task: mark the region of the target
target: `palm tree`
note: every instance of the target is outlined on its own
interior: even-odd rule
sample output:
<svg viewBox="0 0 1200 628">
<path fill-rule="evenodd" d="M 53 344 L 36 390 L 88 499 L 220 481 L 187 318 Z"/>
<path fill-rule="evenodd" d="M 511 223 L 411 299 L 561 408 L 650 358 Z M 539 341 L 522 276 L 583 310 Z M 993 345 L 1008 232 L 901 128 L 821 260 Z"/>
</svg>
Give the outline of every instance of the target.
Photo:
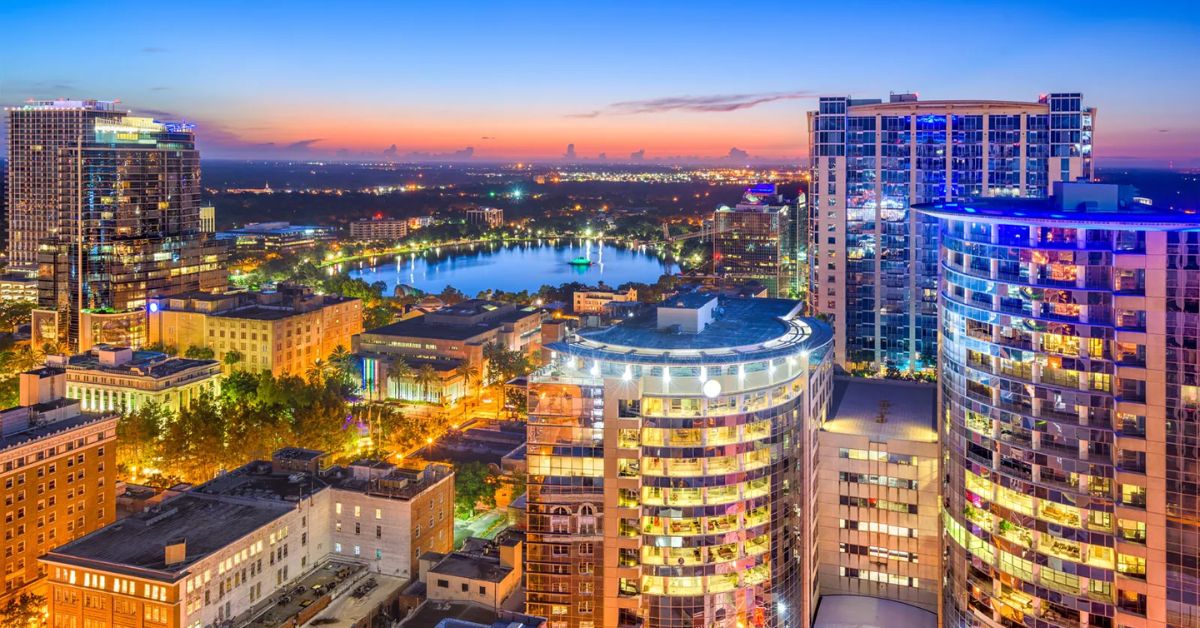
<svg viewBox="0 0 1200 628">
<path fill-rule="evenodd" d="M 414 377 L 415 381 L 422 391 L 422 395 L 427 399 L 431 400 L 429 390 L 434 384 L 440 381 L 440 376 L 430 364 L 423 364 L 417 371 Z"/>
<path fill-rule="evenodd" d="M 391 356 L 386 363 L 386 377 L 385 381 L 395 381 L 399 397 L 399 389 L 403 382 L 412 380 L 414 376 L 414 370 L 410 364 L 401 356 Z"/>
<path fill-rule="evenodd" d="M 478 395 L 479 389 L 478 385 L 480 378 L 480 373 L 479 369 L 468 361 L 464 361 L 456 367 L 456 375 L 464 380 L 464 395 L 473 392 Z"/>
<path fill-rule="evenodd" d="M 310 366 L 307 372 L 307 378 L 310 384 L 321 385 L 325 382 L 330 366 L 323 360 L 318 357 Z"/>
<path fill-rule="evenodd" d="M 330 355 L 327 362 L 333 367 L 335 375 L 344 381 L 349 382 L 354 377 L 355 363 L 355 355 L 349 352 L 345 347 L 338 345 Z"/>
</svg>

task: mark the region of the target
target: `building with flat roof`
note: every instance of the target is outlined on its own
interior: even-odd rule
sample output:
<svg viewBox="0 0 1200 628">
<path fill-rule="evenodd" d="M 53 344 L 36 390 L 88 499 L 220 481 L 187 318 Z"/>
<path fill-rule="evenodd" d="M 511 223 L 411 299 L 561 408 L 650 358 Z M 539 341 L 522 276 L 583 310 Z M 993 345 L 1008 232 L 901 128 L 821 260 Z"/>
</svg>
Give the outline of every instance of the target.
<svg viewBox="0 0 1200 628">
<path fill-rule="evenodd" d="M 573 292 L 573 313 L 578 315 L 585 314 L 602 314 L 607 303 L 616 302 L 637 302 L 637 290 L 631 287 L 624 291 L 602 286 L 577 290 Z"/>
<path fill-rule="evenodd" d="M 806 282 L 803 271 L 805 262 L 807 211 L 805 195 L 788 201 L 776 189 L 775 184 L 760 184 L 747 189 L 741 201 L 733 207 L 722 206 L 713 213 L 713 254 L 714 274 L 723 281 L 736 282 L 757 281 L 766 286 L 769 296 L 802 298 Z"/>
<path fill-rule="evenodd" d="M 293 225 L 287 222 L 264 222 L 247 224 L 242 227 L 216 232 L 216 239 L 229 242 L 239 251 L 260 251 L 298 249 L 308 248 L 337 237 L 335 227 L 316 225 Z"/>
<path fill-rule="evenodd" d="M 779 627 L 806 624 L 815 602 L 816 431 L 829 410 L 831 330 L 818 320 L 801 317 L 802 301 L 728 298 L 691 293 L 666 299 L 655 308 L 609 328 L 582 330 L 548 346 L 553 360 L 530 377 L 528 405 L 526 561 L 527 611 L 571 628 L 607 626 L 752 625 Z"/>
<path fill-rule="evenodd" d="M 823 595 L 811 628 L 884 628 L 894 626 L 901 626 L 905 628 L 937 628 L 939 624 L 936 612 L 888 599 L 866 595 Z"/>
<path fill-rule="evenodd" d="M 810 312 L 831 318 L 835 332 L 836 362 L 849 371 L 892 372 L 933 372 L 937 361 L 937 224 L 911 208 L 915 204 L 989 197 L 1048 197 L 1057 181 L 1091 180 L 1093 173 L 1092 148 L 1096 109 L 1084 106 L 1080 93 L 1052 93 L 1031 101 L 958 100 L 922 101 L 914 94 L 893 94 L 888 100 L 821 97 L 816 111 L 809 112 L 810 150 Z"/>
<path fill-rule="evenodd" d="M 304 377 L 316 359 L 326 359 L 339 347 L 349 350 L 354 335 L 362 331 L 362 300 L 330 295 L 317 295 L 306 289 L 285 285 L 272 292 L 191 293 L 152 301 L 149 307 L 149 329 L 151 344 L 173 347 L 180 353 L 191 347 L 210 348 L 219 362 L 235 351 L 240 358 L 235 367 L 252 371 L 269 371 L 277 376 L 286 374 Z"/>
<path fill-rule="evenodd" d="M 71 356 L 50 356 L 47 363 L 63 368 L 66 373 L 66 398 L 79 399 L 83 410 L 97 412 L 132 412 L 152 403 L 177 411 L 189 406 L 203 394 L 216 395 L 219 391 L 219 383 L 222 371 L 220 363 L 215 360 L 203 360 L 173 357 L 161 352 L 135 350 L 125 347 L 98 345 L 83 354 Z"/>
<path fill-rule="evenodd" d="M 272 461 L 255 461 L 141 512 L 48 552 L 41 559 L 49 578 L 50 625 L 86 625 L 90 620 L 117 624 L 167 626 L 253 625 L 266 614 L 275 613 L 281 620 L 301 613 L 276 596 L 303 583 L 320 581 L 335 589 L 358 572 L 403 582 L 415 575 L 418 554 L 429 549 L 448 551 L 452 542 L 453 470 L 438 464 L 414 471 L 366 461 L 343 467 L 326 467 L 327 455 L 309 450 L 282 449 Z M 418 531 L 427 518 L 438 523 L 429 546 L 421 544 L 429 536 Z M 333 603 L 317 595 L 313 604 Z M 330 570 L 330 563 L 346 566 Z"/>
<path fill-rule="evenodd" d="M 372 218 L 351 222 L 350 227 L 350 235 L 352 240 L 363 241 L 396 241 L 406 237 L 409 229 L 408 219 L 398 218 Z"/>
<path fill-rule="evenodd" d="M 421 604 L 399 623 L 399 628 L 539 628 L 546 625 L 546 619 L 511 611 L 498 612 L 483 605 L 470 602 L 456 602 L 428 600 Z"/>
<path fill-rule="evenodd" d="M 513 531 L 501 532 L 495 541 L 476 538 L 468 538 L 461 549 L 448 553 L 428 552 L 421 556 L 419 580 L 424 584 L 426 600 L 469 602 L 476 603 L 496 611 L 524 609 L 525 601 L 523 583 L 523 534 Z"/>
<path fill-rule="evenodd" d="M 504 224 L 504 211 L 500 208 L 480 207 L 466 209 L 466 221 L 470 224 L 480 225 L 486 228 L 498 228 Z"/>
<path fill-rule="evenodd" d="M 1058 626 L 1193 626 L 1200 623 L 1200 584 L 1196 561 L 1200 548 L 1196 437 L 1200 424 L 1200 221 L 1195 214 L 1159 209 L 1135 200 L 1130 190 L 1100 184 L 1061 184 L 1052 199 L 1000 199 L 933 203 L 916 208 L 939 221 L 939 279 L 942 452 L 944 457 L 946 562 L 943 613 L 946 623 L 997 626 L 1039 623 Z"/>
<path fill-rule="evenodd" d="M 61 369 L 46 367 L 19 374 L 19 405 L 0 412 L 0 492 L 4 500 L 4 557 L 0 561 L 4 569 L 4 586 L 0 593 L 0 608 L 22 592 L 45 593 L 37 558 L 55 546 L 83 536 L 112 522 L 116 516 L 116 414 L 83 413 L 78 401 L 64 398 L 67 374 Z"/>
<path fill-rule="evenodd" d="M 472 299 L 364 332 L 354 337 L 352 350 L 362 359 L 362 387 L 376 398 L 426 401 L 431 402 L 452 401 L 472 393 L 485 376 L 487 365 L 484 355 L 484 346 L 495 342 L 507 349 L 535 356 L 540 352 L 543 313 L 540 309 L 477 299 Z M 464 364 L 478 373 L 474 383 L 469 383 L 459 368 Z M 434 372 L 435 380 L 423 381 L 416 376 L 426 367 Z M 402 360 L 408 368 L 399 364 Z"/>
<path fill-rule="evenodd" d="M 936 387 L 929 384 L 856 378 L 834 379 L 831 410 L 819 433 L 818 508 L 818 583 L 823 601 L 828 595 L 860 595 L 897 600 L 936 614 L 939 605 L 941 582 L 941 540 L 938 466 L 940 453 L 936 423 Z"/>
</svg>

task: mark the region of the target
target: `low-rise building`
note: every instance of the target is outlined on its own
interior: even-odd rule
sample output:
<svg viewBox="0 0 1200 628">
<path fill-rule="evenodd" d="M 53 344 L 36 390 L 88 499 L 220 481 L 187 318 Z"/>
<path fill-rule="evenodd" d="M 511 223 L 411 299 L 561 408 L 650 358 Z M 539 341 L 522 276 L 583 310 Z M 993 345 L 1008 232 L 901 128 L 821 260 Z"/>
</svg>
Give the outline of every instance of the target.
<svg viewBox="0 0 1200 628">
<path fill-rule="evenodd" d="M 821 596 L 849 594 L 878 597 L 902 602 L 936 613 L 941 586 L 938 451 L 935 408 L 936 388 L 929 384 L 855 378 L 835 378 L 831 412 L 819 431 L 818 506 L 818 583 Z"/>
<path fill-rule="evenodd" d="M 317 225 L 293 225 L 287 222 L 248 223 L 242 227 L 216 233 L 217 240 L 232 241 L 238 251 L 260 251 L 308 248 L 336 237 L 336 231 L 334 227 Z"/>
<path fill-rule="evenodd" d="M 588 288 L 584 290 L 578 290 L 573 293 L 573 310 L 575 314 L 599 314 L 603 313 L 605 305 L 611 302 L 637 302 L 637 290 L 631 287 L 623 291 L 602 286 L 594 288 Z"/>
<path fill-rule="evenodd" d="M 224 362 L 228 354 L 235 352 L 241 358 L 236 363 L 238 368 L 254 371 L 270 371 L 274 374 L 304 376 L 316 359 L 325 359 L 339 347 L 349 350 L 354 334 L 362 332 L 363 308 L 361 300 L 336 296 L 314 294 L 307 290 L 285 286 L 274 292 L 243 292 L 219 294 L 195 293 L 151 301 L 149 307 L 149 336 L 152 344 L 174 347 L 181 352 L 190 347 L 210 348 L 217 359 Z"/>
<path fill-rule="evenodd" d="M 41 559 L 48 575 L 50 626 L 157 626 L 175 628 L 222 625 L 241 626 L 299 625 L 342 602 L 345 594 L 386 604 L 415 573 L 418 551 L 449 551 L 452 541 L 453 473 L 449 467 L 434 464 L 419 470 L 405 470 L 386 465 L 359 463 L 345 467 L 325 467 L 328 457 L 322 452 L 292 448 L 279 451 L 270 462 L 257 460 L 147 510 L 48 552 Z M 436 521 L 437 532 L 427 547 L 419 543 L 425 536 L 416 529 L 428 519 Z M 385 593 L 377 600 L 370 596 L 377 586 Z M 356 610 L 368 619 L 371 608 Z"/>
<path fill-rule="evenodd" d="M 472 393 L 487 370 L 483 347 L 495 342 L 507 349 L 531 355 L 540 354 L 543 312 L 538 308 L 474 299 L 361 333 L 353 339 L 354 352 L 362 358 L 362 380 L 364 389 L 377 398 L 433 402 L 452 401 Z M 469 382 L 460 369 L 464 363 L 476 373 L 474 382 Z M 422 372 L 431 370 L 435 376 L 431 378 L 419 377 Z"/>
<path fill-rule="evenodd" d="M 0 492 L 4 501 L 4 555 L 0 562 L 3 566 L 4 586 L 0 593 L 0 608 L 23 591 L 41 591 L 38 557 L 53 547 L 85 535 L 114 521 L 116 514 L 116 415 L 83 413 L 78 401 L 64 398 L 67 377 L 62 369 L 47 367 L 19 374 L 19 405 L 0 412 Z"/>
<path fill-rule="evenodd" d="M 483 226 L 487 228 L 498 228 L 504 224 L 504 211 L 500 208 L 480 207 L 466 209 L 466 221 L 470 224 L 474 224 Z"/>
<path fill-rule="evenodd" d="M 424 216 L 417 216 L 408 218 L 408 228 L 411 230 L 415 230 L 435 225 L 435 218 L 432 216 L 426 215 Z"/>
<path fill-rule="evenodd" d="M 83 410 L 98 412 L 120 412 L 135 411 L 153 402 L 176 411 L 189 406 L 203 394 L 217 395 L 222 371 L 218 361 L 172 357 L 162 352 L 134 350 L 124 347 L 97 345 L 85 353 L 68 357 L 62 356 L 50 356 L 48 365 L 62 367 L 66 373 L 66 398 L 79 400 Z"/>
<path fill-rule="evenodd" d="M 496 611 L 520 609 L 524 604 L 522 565 L 523 533 L 506 530 L 495 541 L 469 537 L 460 550 L 449 553 L 428 552 L 420 557 L 419 580 L 424 583 L 427 600 L 473 602 Z"/>
<path fill-rule="evenodd" d="M 406 237 L 409 229 L 408 219 L 392 218 L 374 218 L 357 221 L 350 224 L 350 235 L 352 240 L 363 241 L 394 241 Z"/>
</svg>

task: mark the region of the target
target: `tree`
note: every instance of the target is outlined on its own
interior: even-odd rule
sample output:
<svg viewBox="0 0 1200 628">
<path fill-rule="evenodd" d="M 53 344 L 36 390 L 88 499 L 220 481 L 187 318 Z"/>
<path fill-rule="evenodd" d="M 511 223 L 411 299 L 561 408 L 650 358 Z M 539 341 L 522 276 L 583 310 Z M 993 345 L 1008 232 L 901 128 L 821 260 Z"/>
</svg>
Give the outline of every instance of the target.
<svg viewBox="0 0 1200 628">
<path fill-rule="evenodd" d="M 151 402 L 134 411 L 126 413 L 118 419 L 117 430 L 117 447 L 118 467 L 136 476 L 138 471 L 157 466 L 159 441 L 165 428 L 174 417 L 167 407 Z"/>
<path fill-rule="evenodd" d="M 466 300 L 466 295 L 459 290 L 451 286 L 447 286 L 437 296 L 447 305 L 454 305 Z"/>
<path fill-rule="evenodd" d="M 307 371 L 307 378 L 310 384 L 323 385 L 330 374 L 330 369 L 328 364 L 323 360 L 318 358 L 310 365 Z"/>
<path fill-rule="evenodd" d="M 192 482 L 203 482 L 213 478 L 227 461 L 226 450 L 226 414 L 222 412 L 216 401 L 209 394 L 202 394 L 198 399 L 179 413 L 175 420 L 169 423 L 162 438 L 162 457 L 180 477 Z"/>
<path fill-rule="evenodd" d="M 46 604 L 46 597 L 30 593 L 22 593 L 9 601 L 0 612 L 0 628 L 28 628 L 41 625 L 43 617 L 43 610 Z"/>
<path fill-rule="evenodd" d="M 461 519 L 469 518 L 474 515 L 477 506 L 481 504 L 487 508 L 495 508 L 495 494 L 497 486 L 488 466 L 480 461 L 471 461 L 460 466 L 455 472 L 455 498 L 456 516 Z"/>
<path fill-rule="evenodd" d="M 386 304 L 379 304 L 377 305 L 369 305 L 364 308 L 363 317 L 363 324 L 365 329 L 370 330 L 379 328 L 387 325 L 393 322 L 394 314 L 393 308 Z"/>
<path fill-rule="evenodd" d="M 213 359 L 215 354 L 213 350 L 208 347 L 192 345 L 187 348 L 184 353 L 184 357 L 192 359 L 205 360 L 209 360 Z"/>
<path fill-rule="evenodd" d="M 480 375 L 479 368 L 467 361 L 463 361 L 455 369 L 456 375 L 463 380 L 465 389 L 464 393 L 469 394 L 473 393 L 478 394 L 479 388 L 478 384 L 480 379 Z"/>
<path fill-rule="evenodd" d="M 414 378 L 415 372 L 411 365 L 401 356 L 390 356 L 386 364 L 386 380 L 395 382 L 398 397 L 402 396 L 399 392 L 404 382 L 410 381 Z"/>
<path fill-rule="evenodd" d="M 5 300 L 0 302 L 0 327 L 7 331 L 15 331 L 20 326 L 31 322 L 31 313 L 36 304 L 31 301 L 19 301 Z"/>
<path fill-rule="evenodd" d="M 414 379 L 415 383 L 419 386 L 422 392 L 422 396 L 429 400 L 433 400 L 430 391 L 434 384 L 440 382 L 441 378 L 435 369 L 429 364 L 423 364 L 416 372 Z"/>
<path fill-rule="evenodd" d="M 338 345 L 330 355 L 328 361 L 333 370 L 334 376 L 343 382 L 349 383 L 354 380 L 356 373 L 358 361 L 357 356 L 349 352 L 345 347 Z"/>
<path fill-rule="evenodd" d="M 239 363 L 243 360 L 243 356 L 241 352 L 236 350 L 231 350 L 226 352 L 223 358 L 224 364 L 231 367 Z"/>
</svg>

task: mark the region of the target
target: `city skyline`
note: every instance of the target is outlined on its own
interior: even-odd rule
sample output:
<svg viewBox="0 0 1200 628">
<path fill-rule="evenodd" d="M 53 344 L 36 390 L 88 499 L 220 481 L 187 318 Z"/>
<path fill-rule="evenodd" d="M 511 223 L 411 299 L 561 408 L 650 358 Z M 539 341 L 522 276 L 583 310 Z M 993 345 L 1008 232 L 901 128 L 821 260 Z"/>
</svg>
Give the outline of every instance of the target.
<svg viewBox="0 0 1200 628">
<path fill-rule="evenodd" d="M 10 28 L 0 49 L 17 62 L 0 67 L 0 103 L 11 106 L 32 98 L 118 98 L 131 110 L 197 123 L 203 153 L 210 158 L 274 158 L 419 161 L 470 158 L 477 160 L 561 160 L 571 144 L 580 159 L 597 159 L 602 152 L 610 162 L 694 158 L 731 163 L 804 160 L 809 144 L 803 118 L 821 96 L 887 97 L 888 92 L 917 91 L 923 100 L 973 98 L 1034 101 L 1047 89 L 1088 93 L 1106 131 L 1096 141 L 1096 155 L 1103 165 L 1194 165 L 1200 161 L 1200 123 L 1195 122 L 1196 82 L 1182 80 L 1171 68 L 1199 51 L 1197 9 L 1173 3 L 1113 4 L 1069 4 L 1048 8 L 1020 2 L 1000 9 L 971 5 L 928 8 L 917 14 L 862 2 L 847 9 L 762 2 L 734 16 L 714 3 L 626 5 L 581 9 L 542 4 L 399 8 L 370 4 L 337 15 L 301 8 L 197 6 L 171 29 L 147 29 L 112 40 L 110 29 L 95 26 L 117 18 L 98 8 L 68 1 L 50 6 L 3 6 L 0 17 Z M 949 41 L 881 50 L 844 41 L 844 29 L 806 29 L 803 25 L 850 20 L 862 41 L 889 41 L 897 14 L 924 20 L 931 26 L 969 25 L 973 44 L 947 57 Z M 130 17 L 152 18 L 147 6 L 122 9 Z M 761 32 L 764 23 L 796 26 L 779 34 Z M 991 31 L 970 26 L 1000 21 L 1007 27 Z M 1130 46 L 1097 46 L 1097 42 L 1122 40 Z M 936 63 L 921 58 L 932 49 Z"/>
</svg>

